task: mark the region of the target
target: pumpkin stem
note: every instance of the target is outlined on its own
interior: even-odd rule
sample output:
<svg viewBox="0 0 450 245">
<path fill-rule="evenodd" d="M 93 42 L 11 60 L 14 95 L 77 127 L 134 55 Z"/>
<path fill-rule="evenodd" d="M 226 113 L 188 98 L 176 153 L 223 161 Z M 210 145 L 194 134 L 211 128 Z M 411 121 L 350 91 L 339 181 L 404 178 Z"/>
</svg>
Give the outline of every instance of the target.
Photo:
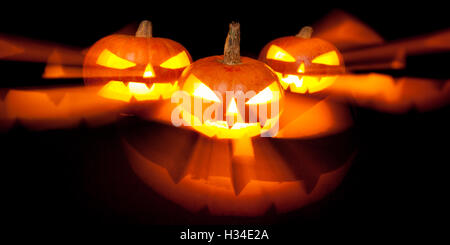
<svg viewBox="0 0 450 245">
<path fill-rule="evenodd" d="M 304 26 L 306 27 L 303 27 L 300 31 L 296 36 L 296 37 L 300 37 L 306 39 L 312 38 L 311 37 L 313 32 L 313 28 L 309 26 Z"/>
<path fill-rule="evenodd" d="M 232 22 L 229 26 L 229 31 L 226 40 L 224 50 L 224 60 L 223 62 L 228 65 L 233 65 L 241 63 L 240 56 L 240 24 L 236 22 Z"/>
<path fill-rule="evenodd" d="M 152 24 L 151 22 L 147 20 L 143 20 L 140 24 L 137 31 L 136 32 L 136 37 L 144 37 L 148 38 L 152 37 Z"/>
</svg>

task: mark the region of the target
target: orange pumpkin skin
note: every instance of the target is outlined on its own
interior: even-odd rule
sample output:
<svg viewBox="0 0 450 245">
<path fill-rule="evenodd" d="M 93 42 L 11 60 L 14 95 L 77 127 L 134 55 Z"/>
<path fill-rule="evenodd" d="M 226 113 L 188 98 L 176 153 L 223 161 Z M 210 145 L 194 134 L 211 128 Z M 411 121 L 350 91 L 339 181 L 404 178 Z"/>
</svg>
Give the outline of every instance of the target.
<svg viewBox="0 0 450 245">
<path fill-rule="evenodd" d="M 207 86 L 214 91 L 218 91 L 225 98 L 226 91 L 231 91 L 235 92 L 240 91 L 244 92 L 253 90 L 253 91 L 258 92 L 262 90 L 272 83 L 278 81 L 278 77 L 263 63 L 257 60 L 246 57 L 241 57 L 241 64 L 235 65 L 228 65 L 223 63 L 223 55 L 203 58 L 195 62 L 188 67 L 180 79 L 180 88 L 185 84 L 187 78 L 192 74 Z"/>
<path fill-rule="evenodd" d="M 334 45 L 324 40 L 317 38 L 304 38 L 296 36 L 289 36 L 276 39 L 268 43 L 260 52 L 259 59 L 270 66 L 277 74 L 279 76 L 284 88 L 287 89 L 287 85 L 283 82 L 287 76 L 291 75 L 298 76 L 300 81 L 303 76 L 314 77 L 318 79 L 317 83 L 321 82 L 320 79 L 324 77 L 328 77 L 344 73 L 345 71 L 344 61 L 342 55 Z M 303 81 L 303 89 L 299 90 L 305 92 L 308 90 L 311 92 L 315 92 L 324 88 L 318 84 L 308 84 Z M 282 50 L 280 56 L 289 55 L 291 59 L 285 60 L 281 58 L 275 58 L 270 54 L 270 50 L 272 47 L 281 48 Z M 332 65 L 323 59 L 319 63 L 315 62 L 316 58 L 327 53 L 329 54 L 333 54 L 334 63 Z M 317 86 L 321 88 L 313 88 Z"/>
<path fill-rule="evenodd" d="M 188 51 L 180 44 L 172 40 L 164 38 L 146 37 L 137 37 L 130 35 L 123 35 L 115 34 L 103 38 L 95 43 L 89 50 L 85 57 L 83 72 L 84 80 L 86 85 L 104 85 L 111 81 L 120 81 L 124 83 L 132 82 L 145 83 L 150 88 L 152 83 L 175 83 L 185 67 L 181 67 L 174 69 L 159 67 L 162 63 L 184 51 L 189 61 L 187 65 L 191 63 L 192 59 Z M 106 50 L 121 58 L 136 64 L 135 66 L 123 69 L 117 69 L 103 66 L 98 64 L 99 57 Z M 153 75 L 145 77 L 144 74 L 148 65 L 151 65 Z"/>
<path fill-rule="evenodd" d="M 255 95 L 270 86 L 273 92 L 279 92 L 278 96 L 278 100 L 271 100 L 266 103 L 260 103 L 266 105 L 268 119 L 277 117 L 281 111 L 284 96 L 283 91 L 276 74 L 266 64 L 254 59 L 242 56 L 240 64 L 230 65 L 223 63 L 224 57 L 222 55 L 203 58 L 193 63 L 184 71 L 179 80 L 180 88 L 192 97 L 194 93 L 193 81 L 202 83 L 210 89 L 219 93 L 223 109 L 223 119 L 226 120 L 228 106 L 233 98 L 237 101 L 236 97 L 231 97 L 226 93 L 233 92 L 235 95 L 240 93 L 245 94 L 251 90 Z M 250 123 L 250 118 L 249 113 L 253 113 L 257 114 L 257 111 L 252 110 L 248 104 L 241 108 L 238 103 L 239 113 L 242 117 L 245 123 Z M 203 100 L 202 105 L 202 113 L 211 105 L 211 101 Z M 278 102 L 278 114 L 271 109 L 274 102 Z M 252 98 L 246 97 L 244 102 L 248 102 Z M 259 113 L 257 116 L 257 122 L 260 122 Z"/>
</svg>

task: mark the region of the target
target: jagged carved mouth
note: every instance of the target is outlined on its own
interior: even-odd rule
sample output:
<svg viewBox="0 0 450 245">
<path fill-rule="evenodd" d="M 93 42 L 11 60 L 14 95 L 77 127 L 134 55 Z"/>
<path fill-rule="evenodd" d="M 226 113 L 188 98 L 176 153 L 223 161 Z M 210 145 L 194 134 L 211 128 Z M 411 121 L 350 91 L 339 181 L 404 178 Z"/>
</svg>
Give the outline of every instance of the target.
<svg viewBox="0 0 450 245">
<path fill-rule="evenodd" d="M 337 79 L 338 75 L 330 75 L 332 76 L 326 75 L 321 76 L 319 75 L 304 75 L 286 74 L 280 73 L 275 71 L 275 74 L 279 77 L 281 85 L 285 90 L 289 90 L 295 93 L 305 93 L 307 92 L 312 93 L 320 91 L 331 85 Z"/>
<path fill-rule="evenodd" d="M 176 80 L 174 84 L 168 83 L 152 83 L 150 87 L 145 83 L 130 82 L 126 85 L 121 81 L 115 81 L 113 80 L 104 85 L 98 93 L 102 97 L 110 99 L 128 102 L 134 97 L 136 101 L 146 101 L 153 100 L 166 99 L 170 98 L 174 91 L 178 90 L 178 83 Z"/>
<path fill-rule="evenodd" d="M 278 130 L 278 122 L 280 113 L 274 117 L 268 119 L 263 122 L 237 122 L 230 124 L 226 121 L 222 120 L 206 120 L 202 123 L 198 118 L 185 110 L 181 110 L 187 114 L 193 129 L 209 137 L 215 137 L 219 139 L 231 139 L 249 137 L 253 137 L 259 135 L 266 135 L 271 136 L 275 134 Z"/>
</svg>

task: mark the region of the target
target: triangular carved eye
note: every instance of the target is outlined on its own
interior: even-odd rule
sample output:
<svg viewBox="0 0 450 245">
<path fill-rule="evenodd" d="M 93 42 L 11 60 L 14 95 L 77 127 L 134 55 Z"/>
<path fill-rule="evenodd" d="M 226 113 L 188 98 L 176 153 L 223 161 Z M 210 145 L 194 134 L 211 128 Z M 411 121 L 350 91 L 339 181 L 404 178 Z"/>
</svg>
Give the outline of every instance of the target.
<svg viewBox="0 0 450 245">
<path fill-rule="evenodd" d="M 293 57 L 286 51 L 280 47 L 276 45 L 271 45 L 271 46 L 268 51 L 266 57 L 267 59 L 271 59 L 288 62 L 294 62 L 296 61 L 294 57 Z"/>
<path fill-rule="evenodd" d="M 221 103 L 221 99 L 206 85 L 200 81 L 197 77 L 192 74 L 186 79 L 185 85 L 190 84 L 191 91 L 193 91 L 192 94 L 193 96 L 204 99 L 205 100 L 217 102 Z"/>
<path fill-rule="evenodd" d="M 183 51 L 163 62 L 160 66 L 161 67 L 169 69 L 177 69 L 185 67 L 189 65 L 190 65 L 190 60 L 188 56 L 185 51 Z"/>
<path fill-rule="evenodd" d="M 196 87 L 193 95 L 210 101 L 220 102 L 220 100 L 218 97 L 209 87 L 202 83 L 198 83 L 197 85 L 196 83 Z"/>
<path fill-rule="evenodd" d="M 110 68 L 119 69 L 125 69 L 136 66 L 136 64 L 132 62 L 118 56 L 113 53 L 107 49 L 104 49 L 98 57 L 96 63 L 99 65 Z"/>
<path fill-rule="evenodd" d="M 277 93 L 279 93 L 279 88 L 277 84 L 277 82 L 273 82 L 273 83 L 261 91 L 245 103 L 248 104 L 261 104 L 271 102 L 274 98 L 278 98 L 274 95 Z M 279 99 L 279 94 L 278 96 Z"/>
<path fill-rule="evenodd" d="M 335 51 L 331 51 L 318 56 L 312 60 L 312 63 L 328 65 L 338 65 L 340 64 L 338 55 L 337 54 Z"/>
</svg>

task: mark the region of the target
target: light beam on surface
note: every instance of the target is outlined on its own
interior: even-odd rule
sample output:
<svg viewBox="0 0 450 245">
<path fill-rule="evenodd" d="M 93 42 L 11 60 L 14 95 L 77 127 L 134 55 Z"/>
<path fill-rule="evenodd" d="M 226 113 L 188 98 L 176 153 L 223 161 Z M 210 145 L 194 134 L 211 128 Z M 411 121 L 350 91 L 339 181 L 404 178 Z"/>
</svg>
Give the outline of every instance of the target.
<svg viewBox="0 0 450 245">
<path fill-rule="evenodd" d="M 50 58 L 56 51 L 61 58 L 60 63 L 64 65 L 82 66 L 84 57 L 82 53 L 82 49 L 80 48 L 48 42 L 35 40 L 3 34 L 0 34 L 0 59 L 16 61 L 37 62 L 47 63 Z"/>
<path fill-rule="evenodd" d="M 384 39 L 371 28 L 352 15 L 340 10 L 333 10 L 313 26 L 314 30 L 313 37 L 321 38 L 332 43 L 341 51 L 363 47 L 384 44 Z"/>
<path fill-rule="evenodd" d="M 347 75 L 339 76 L 333 85 L 325 89 L 324 93 L 328 94 L 334 99 L 341 99 L 360 106 L 372 108 L 381 111 L 393 113 L 404 113 L 414 108 L 420 111 L 428 111 L 450 104 L 450 80 L 443 81 L 421 78 L 410 78 L 406 77 L 394 79 L 392 76 L 374 73 L 365 75 Z"/>
<path fill-rule="evenodd" d="M 4 122 L 13 122 L 18 121 L 23 126 L 33 130 L 42 130 L 68 128 L 72 128 L 78 126 L 82 120 L 89 126 L 96 126 L 114 122 L 122 111 L 126 108 L 126 104 L 122 102 L 109 100 L 97 95 L 98 87 L 91 87 L 77 86 L 75 87 L 66 87 L 42 89 L 8 89 L 4 98 L 0 103 L 0 131 L 8 130 L 12 123 L 1 123 Z"/>
</svg>

